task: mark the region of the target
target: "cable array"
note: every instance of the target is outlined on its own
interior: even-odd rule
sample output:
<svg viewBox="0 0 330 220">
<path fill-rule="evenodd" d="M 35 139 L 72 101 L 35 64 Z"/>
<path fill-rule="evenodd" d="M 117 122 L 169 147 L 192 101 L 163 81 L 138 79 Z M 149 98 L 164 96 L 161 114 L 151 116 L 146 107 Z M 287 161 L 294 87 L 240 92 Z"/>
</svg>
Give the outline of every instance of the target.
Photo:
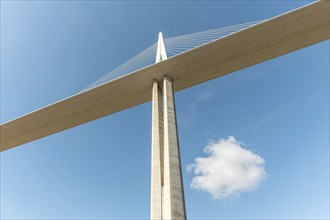
<svg viewBox="0 0 330 220">
<path fill-rule="evenodd" d="M 153 45 L 149 47 L 126 62 L 110 72 L 84 89 L 83 91 L 85 91 L 98 86 L 105 83 L 121 77 L 147 66 L 151 65 L 151 64 L 155 63 L 155 57 L 157 46 L 157 44 L 153 44 Z"/>
<path fill-rule="evenodd" d="M 247 28 L 262 22 L 263 21 L 254 21 L 256 22 L 251 22 L 237 25 L 229 26 L 221 28 L 213 29 L 205 31 L 189 34 L 176 37 L 168 38 L 163 41 L 165 41 L 166 51 L 169 57 L 171 57 L 182 53 L 195 48 L 219 39 Z"/>
<path fill-rule="evenodd" d="M 256 21 L 242 24 L 224 27 L 195 33 L 183 35 L 175 37 L 164 39 L 166 51 L 168 57 L 172 57 L 180 54 L 187 51 L 219 39 L 255 25 L 260 23 L 263 21 Z M 85 91 L 129 74 L 146 67 L 155 63 L 156 53 L 157 47 L 157 43 L 155 43 L 123 64 L 107 74 L 83 90 Z"/>
</svg>

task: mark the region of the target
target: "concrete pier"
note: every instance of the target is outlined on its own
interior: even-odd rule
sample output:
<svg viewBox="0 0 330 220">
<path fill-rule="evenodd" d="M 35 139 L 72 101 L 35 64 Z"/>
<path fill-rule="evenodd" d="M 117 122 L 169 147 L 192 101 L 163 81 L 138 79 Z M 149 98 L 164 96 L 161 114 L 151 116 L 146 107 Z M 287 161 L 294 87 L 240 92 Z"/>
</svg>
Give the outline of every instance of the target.
<svg viewBox="0 0 330 220">
<path fill-rule="evenodd" d="M 180 153 L 178 137 L 176 116 L 174 95 L 172 81 L 169 77 L 165 77 L 163 81 L 163 101 L 161 98 L 161 94 L 158 83 L 156 81 L 153 83 L 152 108 L 152 167 L 151 194 L 151 219 L 182 220 L 186 220 L 186 215 L 181 167 Z"/>
</svg>

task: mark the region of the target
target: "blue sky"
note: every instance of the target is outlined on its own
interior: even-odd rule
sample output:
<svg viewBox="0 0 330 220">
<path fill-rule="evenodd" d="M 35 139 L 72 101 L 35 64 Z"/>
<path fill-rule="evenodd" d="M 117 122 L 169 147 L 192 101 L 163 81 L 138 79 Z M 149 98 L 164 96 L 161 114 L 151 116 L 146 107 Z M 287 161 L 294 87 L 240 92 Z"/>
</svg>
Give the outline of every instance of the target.
<svg viewBox="0 0 330 220">
<path fill-rule="evenodd" d="M 188 219 L 329 219 L 329 40 L 312 46 L 176 93 L 176 103 L 187 212 Z M 311 1 L 194 1 L 172 2 L 60 1 L 1 1 L 1 123 L 5 122 L 77 93 L 93 82 L 157 41 L 158 32 L 162 31 L 165 38 L 216 28 L 270 18 L 309 3 Z M 150 177 L 151 107 L 149 102 L 1 153 L 1 219 L 149 219 Z M 204 192 L 191 189 L 190 185 L 194 175 L 186 171 L 186 166 L 194 162 L 194 158 L 207 156 L 202 150 L 212 140 L 226 139 L 231 136 L 244 143 L 245 148 L 265 159 L 265 169 L 268 175 L 255 191 L 220 200 L 216 200 Z"/>
</svg>

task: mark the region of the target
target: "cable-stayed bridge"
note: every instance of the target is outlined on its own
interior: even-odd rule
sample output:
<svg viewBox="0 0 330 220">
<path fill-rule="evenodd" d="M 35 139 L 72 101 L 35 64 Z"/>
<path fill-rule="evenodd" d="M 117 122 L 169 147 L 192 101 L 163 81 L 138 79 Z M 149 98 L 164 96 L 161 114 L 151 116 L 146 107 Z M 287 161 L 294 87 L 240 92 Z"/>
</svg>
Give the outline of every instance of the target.
<svg viewBox="0 0 330 220">
<path fill-rule="evenodd" d="M 265 21 L 206 44 L 169 58 L 165 61 L 137 70 L 132 69 L 130 73 L 120 72 L 115 80 L 110 77 L 103 82 L 110 82 L 102 84 L 104 79 L 93 84 L 80 93 L 23 116 L 1 125 L 1 151 L 6 150 L 49 135 L 134 106 L 151 100 L 150 90 L 154 79 L 160 80 L 166 74 L 174 80 L 174 90 L 178 91 L 247 67 L 323 41 L 329 39 L 329 2 L 325 0 L 314 3 L 290 12 Z M 171 48 L 171 39 L 168 39 L 170 52 L 175 52 L 178 48 Z"/>
<path fill-rule="evenodd" d="M 250 66 L 294 51 L 330 39 L 330 30 L 329 1 L 323 0 L 270 19 L 210 30 L 166 39 L 160 34 L 157 42 L 125 63 L 75 95 L 8 122 L 1 125 L 1 152 L 23 144 L 102 117 L 140 104 L 152 100 L 153 105 L 152 128 L 152 172 L 151 215 L 152 219 L 186 219 L 182 181 L 179 145 L 177 135 L 174 96 L 174 92 L 187 88 Z"/>
</svg>

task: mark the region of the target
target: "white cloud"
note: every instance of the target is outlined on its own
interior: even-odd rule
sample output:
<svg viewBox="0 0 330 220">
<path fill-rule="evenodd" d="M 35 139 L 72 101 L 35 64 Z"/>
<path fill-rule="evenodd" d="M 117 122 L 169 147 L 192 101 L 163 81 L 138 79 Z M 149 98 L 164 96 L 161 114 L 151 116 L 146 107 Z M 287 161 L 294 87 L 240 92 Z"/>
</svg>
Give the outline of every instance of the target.
<svg viewBox="0 0 330 220">
<path fill-rule="evenodd" d="M 220 139 L 218 142 L 210 141 L 203 151 L 208 154 L 208 157 L 199 157 L 195 159 L 194 163 L 187 166 L 188 172 L 194 172 L 195 176 L 191 183 L 191 188 L 209 193 L 215 199 L 221 199 L 235 195 L 239 195 L 241 193 L 255 190 L 263 179 L 267 176 L 264 167 L 264 159 L 252 152 L 242 147 L 244 144 L 234 139 L 231 135 L 228 139 Z"/>
</svg>

